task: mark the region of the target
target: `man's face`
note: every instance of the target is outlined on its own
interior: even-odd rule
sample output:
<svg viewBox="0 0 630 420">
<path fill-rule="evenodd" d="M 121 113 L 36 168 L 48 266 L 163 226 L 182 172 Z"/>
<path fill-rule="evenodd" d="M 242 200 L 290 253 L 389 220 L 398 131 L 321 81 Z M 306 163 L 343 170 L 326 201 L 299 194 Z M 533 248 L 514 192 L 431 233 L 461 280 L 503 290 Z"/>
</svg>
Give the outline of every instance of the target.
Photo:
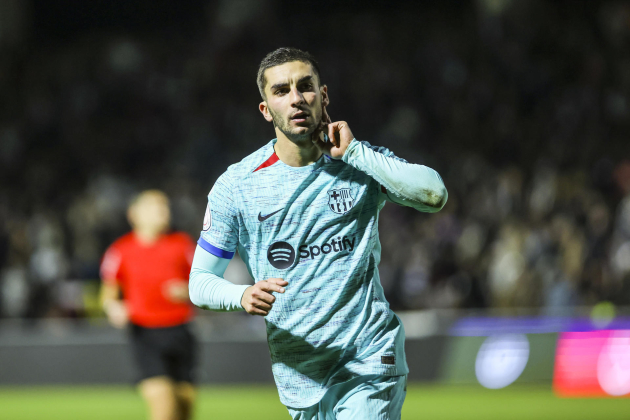
<svg viewBox="0 0 630 420">
<path fill-rule="evenodd" d="M 265 71 L 266 84 L 265 89 L 266 100 L 260 104 L 260 110 L 268 121 L 273 121 L 274 125 L 278 129 L 291 140 L 299 140 L 310 139 L 311 134 L 318 128 L 322 117 L 322 105 L 328 105 L 327 86 L 321 87 L 317 76 L 310 64 L 298 61 L 294 61 L 270 68 Z"/>
<path fill-rule="evenodd" d="M 128 217 L 133 227 L 145 231 L 157 233 L 165 231 L 170 226 L 170 212 L 168 199 L 165 195 L 157 193 L 146 193 L 139 198 L 129 209 Z"/>
</svg>

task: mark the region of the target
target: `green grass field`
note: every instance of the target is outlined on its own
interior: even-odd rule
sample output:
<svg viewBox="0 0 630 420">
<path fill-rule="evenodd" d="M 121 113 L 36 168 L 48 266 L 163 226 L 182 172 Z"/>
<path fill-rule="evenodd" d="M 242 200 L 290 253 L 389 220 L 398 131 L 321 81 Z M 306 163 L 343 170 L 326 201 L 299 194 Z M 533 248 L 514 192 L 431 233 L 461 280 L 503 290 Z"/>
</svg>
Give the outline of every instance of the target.
<svg viewBox="0 0 630 420">
<path fill-rule="evenodd" d="M 490 391 L 479 387 L 422 385 L 410 384 L 403 412 L 403 420 L 420 419 L 481 419 L 485 420 L 498 419 L 572 419 L 602 419 L 609 420 L 630 418 L 630 399 L 561 399 L 554 396 L 548 386 L 512 386 L 504 390 Z M 73 387 L 26 387 L 0 388 L 0 419 L 7 420 L 136 420 L 145 418 L 144 405 L 132 387 L 77 386 Z M 270 386 L 225 386 L 221 387 L 204 387 L 200 391 L 195 420 L 231 419 L 263 420 L 290 419 L 286 410 L 280 403 L 275 388 Z"/>
</svg>

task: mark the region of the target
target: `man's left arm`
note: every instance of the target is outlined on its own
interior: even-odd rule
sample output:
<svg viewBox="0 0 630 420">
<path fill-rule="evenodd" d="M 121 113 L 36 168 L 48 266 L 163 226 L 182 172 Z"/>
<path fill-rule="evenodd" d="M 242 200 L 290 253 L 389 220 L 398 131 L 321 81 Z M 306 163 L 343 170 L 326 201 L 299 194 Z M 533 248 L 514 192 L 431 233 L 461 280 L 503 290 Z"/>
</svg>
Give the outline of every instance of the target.
<svg viewBox="0 0 630 420">
<path fill-rule="evenodd" d="M 392 155 L 387 155 L 375 150 L 366 143 L 353 140 L 348 146 L 342 158 L 343 161 L 369 175 L 385 188 L 388 199 L 398 204 L 411 207 L 423 212 L 436 212 L 442 209 L 448 199 L 448 194 L 442 179 L 435 170 L 423 165 L 409 163 Z"/>
<path fill-rule="evenodd" d="M 423 212 L 436 212 L 443 208 L 448 198 L 447 190 L 439 174 L 434 170 L 423 165 L 409 163 L 390 154 L 381 153 L 366 144 L 355 139 L 346 122 L 341 121 L 325 124 L 321 129 L 321 135 L 316 135 L 312 141 L 325 153 L 335 159 L 341 159 L 348 164 L 369 175 L 385 188 L 389 199 L 398 204 L 411 207 Z M 324 132 L 327 132 L 327 139 L 324 141 Z"/>
</svg>

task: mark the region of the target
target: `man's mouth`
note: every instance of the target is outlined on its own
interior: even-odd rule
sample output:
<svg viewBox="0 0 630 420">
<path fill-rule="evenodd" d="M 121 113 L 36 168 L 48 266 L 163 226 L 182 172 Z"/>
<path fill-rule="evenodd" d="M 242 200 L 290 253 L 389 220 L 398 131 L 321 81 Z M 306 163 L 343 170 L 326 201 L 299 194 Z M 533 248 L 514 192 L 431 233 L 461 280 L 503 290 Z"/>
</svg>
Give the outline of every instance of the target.
<svg viewBox="0 0 630 420">
<path fill-rule="evenodd" d="M 306 119 L 311 115 L 308 113 L 303 111 L 299 111 L 290 117 L 291 120 L 297 123 L 302 123 L 306 121 Z"/>
</svg>

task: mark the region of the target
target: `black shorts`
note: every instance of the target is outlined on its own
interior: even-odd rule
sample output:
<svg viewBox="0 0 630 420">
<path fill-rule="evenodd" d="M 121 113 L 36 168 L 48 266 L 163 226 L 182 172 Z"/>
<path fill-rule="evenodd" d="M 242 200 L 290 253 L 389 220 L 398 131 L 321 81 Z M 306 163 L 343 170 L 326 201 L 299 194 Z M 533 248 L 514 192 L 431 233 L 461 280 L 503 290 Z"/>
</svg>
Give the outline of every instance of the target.
<svg viewBox="0 0 630 420">
<path fill-rule="evenodd" d="M 140 370 L 139 381 L 156 376 L 167 376 L 178 382 L 185 382 L 194 383 L 194 370 L 196 362 L 196 341 L 187 324 L 164 328 L 146 328 L 131 323 L 130 331 L 132 352 L 134 359 Z"/>
</svg>

